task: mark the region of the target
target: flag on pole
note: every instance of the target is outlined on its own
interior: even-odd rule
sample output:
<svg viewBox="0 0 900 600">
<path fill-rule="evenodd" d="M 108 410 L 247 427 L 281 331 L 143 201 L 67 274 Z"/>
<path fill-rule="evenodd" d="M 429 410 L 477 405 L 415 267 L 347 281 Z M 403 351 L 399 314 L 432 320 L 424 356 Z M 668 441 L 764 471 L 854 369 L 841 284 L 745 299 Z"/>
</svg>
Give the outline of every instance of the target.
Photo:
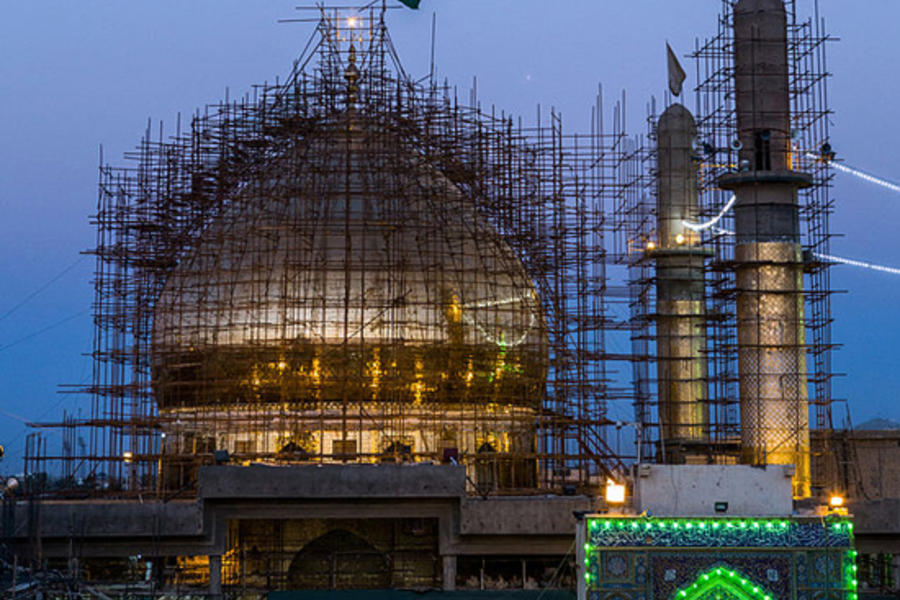
<svg viewBox="0 0 900 600">
<path fill-rule="evenodd" d="M 673 50 L 667 42 L 666 46 L 667 50 L 668 70 L 669 88 L 673 95 L 677 96 L 681 95 L 683 83 L 686 78 L 686 74 L 679 62 Z"/>
<path fill-rule="evenodd" d="M 420 0 L 399 0 L 401 3 L 410 8 L 414 9 L 418 9 L 420 2 Z"/>
</svg>

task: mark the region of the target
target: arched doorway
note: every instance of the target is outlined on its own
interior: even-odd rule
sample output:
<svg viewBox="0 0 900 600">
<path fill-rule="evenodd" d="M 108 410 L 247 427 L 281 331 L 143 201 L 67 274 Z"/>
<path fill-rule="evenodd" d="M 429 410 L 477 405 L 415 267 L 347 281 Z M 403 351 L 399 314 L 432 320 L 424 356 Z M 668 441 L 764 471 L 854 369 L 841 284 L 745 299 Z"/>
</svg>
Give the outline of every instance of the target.
<svg viewBox="0 0 900 600">
<path fill-rule="evenodd" d="M 694 582 L 676 592 L 670 600 L 777 600 L 777 598 L 767 590 L 741 573 L 726 566 L 719 566 L 704 572 L 699 575 Z"/>
<path fill-rule="evenodd" d="M 338 529 L 329 532 L 311 541 L 294 556 L 288 572 L 289 586 L 293 589 L 381 589 L 390 587 L 391 579 L 391 569 L 389 557 L 362 538 L 346 530 Z"/>
</svg>

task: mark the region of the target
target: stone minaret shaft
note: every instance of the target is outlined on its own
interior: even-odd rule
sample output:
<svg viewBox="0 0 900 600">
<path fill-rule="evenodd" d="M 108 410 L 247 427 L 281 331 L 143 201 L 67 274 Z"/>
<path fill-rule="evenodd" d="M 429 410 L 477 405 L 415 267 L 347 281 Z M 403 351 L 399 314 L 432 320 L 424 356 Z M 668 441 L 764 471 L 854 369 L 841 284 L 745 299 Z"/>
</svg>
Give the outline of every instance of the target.
<svg viewBox="0 0 900 600">
<path fill-rule="evenodd" d="M 708 441 L 708 414 L 706 348 L 706 318 L 704 272 L 704 260 L 710 253 L 699 245 L 699 234 L 684 225 L 685 221 L 696 221 L 699 214 L 697 182 L 697 166 L 693 157 L 693 144 L 697 134 L 695 122 L 690 112 L 679 103 L 669 107 L 659 119 L 657 130 L 658 146 L 658 186 L 657 191 L 658 247 L 653 253 L 656 262 L 657 296 L 656 318 L 657 336 L 659 417 L 666 461 L 683 462 L 685 454 L 706 452 L 705 446 Z"/>
<path fill-rule="evenodd" d="M 795 464 L 794 495 L 799 498 L 810 496 L 809 432 L 802 266 L 797 189 L 810 185 L 811 176 L 793 171 L 790 146 L 791 130 L 786 15 L 782 0 L 740 0 L 734 7 L 735 81 L 738 138 L 740 142 L 737 171 L 719 178 L 720 187 L 734 191 L 737 199 L 735 206 L 738 359 L 743 462 L 751 464 Z"/>
</svg>

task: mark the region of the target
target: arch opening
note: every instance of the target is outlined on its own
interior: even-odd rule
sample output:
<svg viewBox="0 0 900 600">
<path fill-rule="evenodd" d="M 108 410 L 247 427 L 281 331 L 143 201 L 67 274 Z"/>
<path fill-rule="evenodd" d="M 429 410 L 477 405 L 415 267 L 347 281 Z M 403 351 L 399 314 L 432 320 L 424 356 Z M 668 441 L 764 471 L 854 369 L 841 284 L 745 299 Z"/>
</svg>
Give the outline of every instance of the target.
<svg viewBox="0 0 900 600">
<path fill-rule="evenodd" d="M 702 573 L 692 583 L 678 591 L 672 596 L 672 600 L 777 600 L 774 595 L 745 575 L 726 566 L 719 566 Z"/>
<path fill-rule="evenodd" d="M 310 542 L 295 555 L 290 565 L 288 575 L 289 586 L 293 589 L 381 589 L 391 587 L 391 565 L 389 556 L 359 536 L 343 529 L 337 529 L 328 532 Z"/>
</svg>

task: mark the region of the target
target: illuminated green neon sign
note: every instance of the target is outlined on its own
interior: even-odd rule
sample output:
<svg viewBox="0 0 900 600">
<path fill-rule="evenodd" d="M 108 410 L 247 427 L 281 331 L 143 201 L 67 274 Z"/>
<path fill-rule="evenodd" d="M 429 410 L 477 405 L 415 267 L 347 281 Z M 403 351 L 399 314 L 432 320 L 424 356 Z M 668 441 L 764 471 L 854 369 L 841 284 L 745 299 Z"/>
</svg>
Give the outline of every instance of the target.
<svg viewBox="0 0 900 600">
<path fill-rule="evenodd" d="M 773 600 L 772 594 L 739 572 L 725 567 L 717 567 L 703 573 L 690 585 L 678 591 L 674 596 L 674 600 L 697 600 L 709 598 L 718 598 L 721 596 L 716 592 L 722 591 L 721 597 L 728 598 L 737 598 L 741 600 Z"/>
</svg>

